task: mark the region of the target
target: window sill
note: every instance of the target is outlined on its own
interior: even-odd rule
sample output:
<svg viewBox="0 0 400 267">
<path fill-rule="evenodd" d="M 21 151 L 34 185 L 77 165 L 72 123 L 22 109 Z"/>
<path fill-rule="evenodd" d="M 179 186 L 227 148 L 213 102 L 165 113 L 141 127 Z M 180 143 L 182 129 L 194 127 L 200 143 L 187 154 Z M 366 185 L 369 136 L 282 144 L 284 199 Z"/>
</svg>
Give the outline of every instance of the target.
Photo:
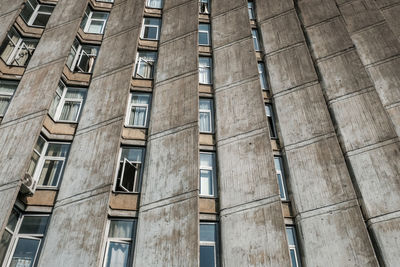
<svg viewBox="0 0 400 267">
<path fill-rule="evenodd" d="M 45 127 L 50 134 L 61 135 L 67 135 L 71 136 L 74 135 L 78 124 L 76 123 L 71 123 L 57 122 L 52 119 L 51 116 L 47 115 L 43 123 L 43 127 Z"/>
<path fill-rule="evenodd" d="M 218 200 L 217 198 L 212 198 L 201 196 L 199 198 L 199 209 L 200 213 L 213 214 L 217 214 L 219 209 Z"/>
<path fill-rule="evenodd" d="M 146 141 L 147 139 L 147 128 L 142 128 L 130 127 L 124 126 L 123 130 L 122 131 L 122 138 L 124 139 L 133 140 L 137 140 Z"/>
</svg>

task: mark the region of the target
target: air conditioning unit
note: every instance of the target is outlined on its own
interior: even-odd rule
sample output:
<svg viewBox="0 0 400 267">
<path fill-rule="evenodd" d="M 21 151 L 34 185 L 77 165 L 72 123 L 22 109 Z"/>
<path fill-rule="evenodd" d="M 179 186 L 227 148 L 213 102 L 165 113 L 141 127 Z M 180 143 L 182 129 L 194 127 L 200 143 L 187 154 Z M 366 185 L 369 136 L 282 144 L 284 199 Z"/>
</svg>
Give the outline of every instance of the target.
<svg viewBox="0 0 400 267">
<path fill-rule="evenodd" d="M 21 193 L 26 194 L 33 194 L 35 191 L 37 183 L 32 177 L 30 174 L 26 173 L 23 178 L 22 180 L 22 184 L 20 189 Z"/>
</svg>

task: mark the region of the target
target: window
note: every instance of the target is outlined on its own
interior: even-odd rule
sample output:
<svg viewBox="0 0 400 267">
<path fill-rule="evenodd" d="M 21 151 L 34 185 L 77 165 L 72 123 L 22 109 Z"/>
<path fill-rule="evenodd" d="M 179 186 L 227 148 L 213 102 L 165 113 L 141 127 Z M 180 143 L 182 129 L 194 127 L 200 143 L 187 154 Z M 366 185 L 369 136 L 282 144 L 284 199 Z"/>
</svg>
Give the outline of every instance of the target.
<svg viewBox="0 0 400 267">
<path fill-rule="evenodd" d="M 88 33 L 99 34 L 103 34 L 108 17 L 109 14 L 105 12 L 92 11 L 90 7 L 88 7 L 85 12 L 84 17 L 81 23 L 81 28 L 82 28 L 84 32 Z"/>
<path fill-rule="evenodd" d="M 46 140 L 41 136 L 39 136 L 32 155 L 30 164 L 27 172 L 32 176 L 34 181 L 38 181 L 38 185 L 45 187 L 57 187 L 61 178 L 61 177 L 66 160 L 70 145 L 69 143 L 59 142 L 50 142 Z"/>
<path fill-rule="evenodd" d="M 296 232 L 294 226 L 286 226 L 286 232 L 288 241 L 290 257 L 291 259 L 292 267 L 299 267 L 301 266 L 301 262 L 299 260 L 298 255 L 299 255 L 297 242 L 296 237 Z"/>
<path fill-rule="evenodd" d="M 209 0 L 199 0 L 199 13 L 202 14 L 210 14 L 210 9 Z"/>
<path fill-rule="evenodd" d="M 277 156 L 275 156 L 274 159 L 275 166 L 278 182 L 280 192 L 280 196 L 281 200 L 288 200 L 287 196 L 286 183 L 284 173 L 282 158 Z"/>
<path fill-rule="evenodd" d="M 104 267 L 125 267 L 132 266 L 133 252 L 136 228 L 136 220 L 130 219 L 110 219 L 108 225 L 108 234 L 105 253 L 104 258 Z"/>
<path fill-rule="evenodd" d="M 219 260 L 218 253 L 219 255 L 218 236 L 218 223 L 211 223 L 201 222 L 200 225 L 200 267 L 215 267 L 219 266 Z"/>
<path fill-rule="evenodd" d="M 2 60 L 8 65 L 21 66 L 26 66 L 31 58 L 36 47 L 39 39 L 32 39 L 19 36 L 21 35 L 13 27 L 8 33 L 6 38 L 0 48 Z"/>
<path fill-rule="evenodd" d="M 83 103 L 86 96 L 86 89 L 80 88 L 66 87 L 64 83 L 60 81 L 52 104 L 49 110 L 49 114 L 55 121 L 70 122 L 77 122 L 78 120 Z"/>
<path fill-rule="evenodd" d="M 92 73 L 98 53 L 99 47 L 97 46 L 81 44 L 77 39 L 75 39 L 68 56 L 66 64 L 71 71 L 76 72 Z"/>
<path fill-rule="evenodd" d="M 199 57 L 199 83 L 202 84 L 211 84 L 212 82 L 212 59 L 209 57 Z"/>
<path fill-rule="evenodd" d="M 146 18 L 146 16 L 143 20 L 143 24 L 140 37 L 143 39 L 150 40 L 159 40 L 159 36 L 161 23 L 161 19 L 157 18 Z"/>
<path fill-rule="evenodd" d="M 0 242 L 0 263 L 2 263 L 4 267 L 24 266 L 31 267 L 37 262 L 39 248 L 41 245 L 49 219 L 48 215 L 29 214 L 21 215 L 15 208 L 11 214 Z"/>
<path fill-rule="evenodd" d="M 260 82 L 262 90 L 267 90 L 267 85 L 265 71 L 264 63 L 260 62 L 258 62 L 258 69 Z"/>
<path fill-rule="evenodd" d="M 103 2 L 112 3 L 115 1 L 113 0 L 95 0 L 98 2 Z"/>
<path fill-rule="evenodd" d="M 210 24 L 200 23 L 199 26 L 199 45 L 209 46 L 211 45 L 210 34 Z"/>
<path fill-rule="evenodd" d="M 18 85 L 18 82 L 16 81 L 0 80 L 0 117 L 2 117 L 4 116 L 9 104 Z"/>
<path fill-rule="evenodd" d="M 211 99 L 204 99 L 204 98 L 199 100 L 199 122 L 200 132 L 203 133 L 213 133 L 214 129 L 213 114 L 213 100 Z"/>
<path fill-rule="evenodd" d="M 271 104 L 265 104 L 265 110 L 268 121 L 269 128 L 270 132 L 270 137 L 273 138 L 277 138 L 277 135 L 275 123 L 275 119 L 273 111 L 272 106 Z"/>
<path fill-rule="evenodd" d="M 205 196 L 211 197 L 215 197 L 217 195 L 216 192 L 216 174 L 215 153 L 213 152 L 200 152 L 200 195 Z"/>
<path fill-rule="evenodd" d="M 28 25 L 30 26 L 45 27 L 51 15 L 54 8 L 54 6 L 49 5 L 45 5 L 39 4 L 37 0 L 28 0 L 25 5 L 22 11 L 21 12 L 21 16 Z"/>
<path fill-rule="evenodd" d="M 127 116 L 125 124 L 128 126 L 141 127 L 147 127 L 147 125 L 149 114 L 149 108 L 151 97 L 151 95 L 146 93 L 131 93 L 130 102 L 128 107 L 129 109 L 127 113 Z"/>
<path fill-rule="evenodd" d="M 134 75 L 135 78 L 148 79 L 153 79 L 154 72 L 156 59 L 157 59 L 157 52 L 149 51 L 139 51 L 137 54 Z"/>
<path fill-rule="evenodd" d="M 261 51 L 261 48 L 259 40 L 259 34 L 257 29 L 252 29 L 252 35 L 255 51 Z"/>
<path fill-rule="evenodd" d="M 121 153 L 117 175 L 115 187 L 115 192 L 125 192 L 132 193 L 139 192 L 141 176 L 143 168 L 144 148 L 134 147 L 124 147 L 121 149 Z"/>
<path fill-rule="evenodd" d="M 147 0 L 146 3 L 146 7 L 160 9 L 162 9 L 163 5 L 163 0 Z"/>
<path fill-rule="evenodd" d="M 255 20 L 254 4 L 254 2 L 250 1 L 248 3 L 248 9 L 249 19 L 251 20 Z"/>
</svg>

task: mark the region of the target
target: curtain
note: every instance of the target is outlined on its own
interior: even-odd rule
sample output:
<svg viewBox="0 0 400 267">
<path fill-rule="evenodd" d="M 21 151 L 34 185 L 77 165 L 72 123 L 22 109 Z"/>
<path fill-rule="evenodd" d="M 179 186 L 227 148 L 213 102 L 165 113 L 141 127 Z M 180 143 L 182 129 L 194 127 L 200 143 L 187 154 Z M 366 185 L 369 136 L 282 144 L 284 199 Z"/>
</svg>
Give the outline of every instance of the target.
<svg viewBox="0 0 400 267">
<path fill-rule="evenodd" d="M 208 112 L 200 112 L 199 117 L 200 127 L 200 131 L 203 132 L 211 132 L 211 122 L 210 113 Z"/>
<path fill-rule="evenodd" d="M 130 119 L 129 120 L 129 125 L 136 126 L 145 126 L 146 124 L 146 118 L 147 108 L 143 107 L 132 106 Z"/>
<path fill-rule="evenodd" d="M 124 267 L 128 265 L 128 259 L 130 247 L 130 244 L 125 243 L 111 242 L 110 241 L 108 251 L 106 267 Z"/>
</svg>

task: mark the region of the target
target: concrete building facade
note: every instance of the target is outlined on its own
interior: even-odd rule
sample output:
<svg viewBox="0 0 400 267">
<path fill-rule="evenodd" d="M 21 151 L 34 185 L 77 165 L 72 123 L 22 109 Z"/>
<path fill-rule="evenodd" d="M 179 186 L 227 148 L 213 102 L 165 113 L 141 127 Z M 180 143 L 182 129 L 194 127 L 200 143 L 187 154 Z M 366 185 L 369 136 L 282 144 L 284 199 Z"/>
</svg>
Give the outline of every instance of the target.
<svg viewBox="0 0 400 267">
<path fill-rule="evenodd" d="M 260 266 L 398 266 L 400 255 L 400 35 L 400 0 L 49 0 L 0 0 L 0 266 L 199 266 L 203 267 Z"/>
</svg>

